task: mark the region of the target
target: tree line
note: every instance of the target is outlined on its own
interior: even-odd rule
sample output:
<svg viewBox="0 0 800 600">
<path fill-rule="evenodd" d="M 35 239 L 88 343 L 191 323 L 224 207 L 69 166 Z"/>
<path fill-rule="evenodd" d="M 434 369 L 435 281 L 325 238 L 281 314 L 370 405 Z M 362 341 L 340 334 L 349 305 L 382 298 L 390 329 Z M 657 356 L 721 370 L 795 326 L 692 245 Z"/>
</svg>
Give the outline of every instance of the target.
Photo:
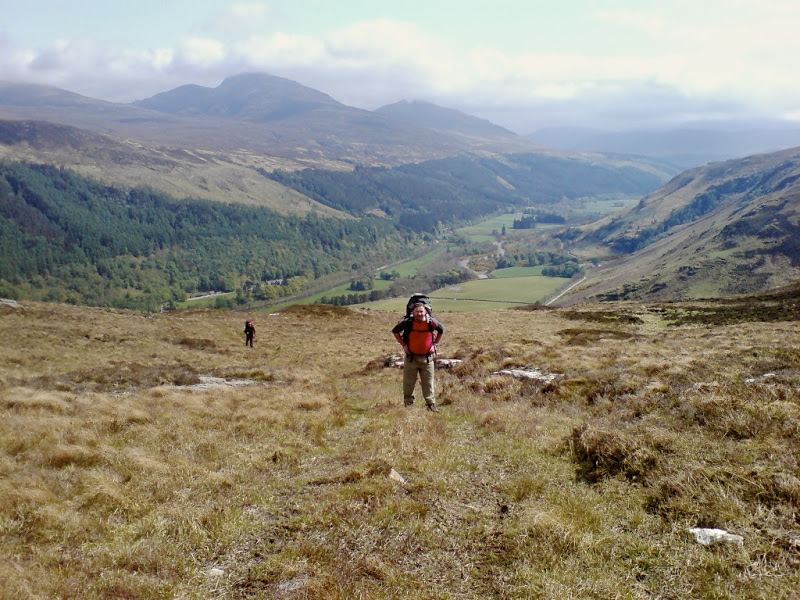
<svg viewBox="0 0 800 600">
<path fill-rule="evenodd" d="M 157 310 L 163 303 L 183 299 L 190 293 L 215 290 L 230 291 L 257 285 L 264 294 L 294 293 L 305 281 L 362 265 L 374 264 L 408 255 L 411 233 L 402 231 L 385 219 L 367 217 L 357 220 L 326 218 L 312 212 L 305 216 L 285 216 L 264 208 L 193 199 L 176 199 L 148 188 L 119 189 L 53 166 L 0 161 L 0 296 L 150 310 Z M 286 286 L 265 286 L 261 283 L 280 278 Z"/>
<path fill-rule="evenodd" d="M 361 280 L 354 280 L 350 285 L 351 293 L 321 297 L 317 303 L 344 306 L 376 301 L 384 299 L 406 296 L 414 289 L 432 290 L 468 281 L 476 277 L 471 271 L 458 268 L 439 273 L 426 275 L 418 274 L 411 278 L 388 277 L 395 282 L 388 288 L 383 290 L 369 289 L 363 289 L 367 286 L 359 285 L 353 288 L 352 284 L 359 281 L 363 284 L 366 278 Z"/>
<path fill-rule="evenodd" d="M 583 271 L 577 258 L 570 255 L 544 251 L 536 251 L 532 249 L 527 250 L 509 251 L 497 258 L 496 265 L 498 269 L 520 266 L 538 266 L 545 265 L 542 270 L 542 275 L 550 277 L 563 277 L 570 278 Z"/>
</svg>

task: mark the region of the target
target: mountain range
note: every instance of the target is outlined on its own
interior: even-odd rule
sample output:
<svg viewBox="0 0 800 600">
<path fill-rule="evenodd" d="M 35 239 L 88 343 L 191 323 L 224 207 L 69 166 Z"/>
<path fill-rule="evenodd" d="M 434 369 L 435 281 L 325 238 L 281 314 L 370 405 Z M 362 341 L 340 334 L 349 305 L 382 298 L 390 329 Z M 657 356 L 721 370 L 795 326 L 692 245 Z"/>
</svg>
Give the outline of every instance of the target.
<svg viewBox="0 0 800 600">
<path fill-rule="evenodd" d="M 709 163 L 682 172 L 682 166 L 717 154 L 708 147 L 728 141 L 727 153 L 754 143 L 719 132 L 715 142 L 699 133 L 611 136 L 574 134 L 569 149 L 554 149 L 557 131 L 525 138 L 479 118 L 429 103 L 402 101 L 371 111 L 349 107 L 323 93 L 287 79 L 257 73 L 232 76 L 213 89 L 189 84 L 131 104 L 110 103 L 50 87 L 0 82 L 0 157 L 65 167 L 126 189 L 144 185 L 171 195 L 262 206 L 284 213 L 315 213 L 353 219 L 345 204 L 306 190 L 298 179 L 293 187 L 266 173 L 365 173 L 364 167 L 387 169 L 404 168 L 403 182 L 414 174 L 407 166 L 431 164 L 421 170 L 430 176 L 446 165 L 429 161 L 458 158 L 458 169 L 472 176 L 483 171 L 482 186 L 533 198 L 538 180 L 529 170 L 546 169 L 548 186 L 571 183 L 594 168 L 606 173 L 603 194 L 613 190 L 621 172 L 635 173 L 639 181 L 652 177 L 651 191 L 633 207 L 595 224 L 557 233 L 555 241 L 578 256 L 599 263 L 567 299 L 691 298 L 760 291 L 800 278 L 798 211 L 800 169 L 797 149 Z M 795 131 L 782 131 L 759 144 L 791 143 Z M 447 179 L 438 179 L 434 189 L 453 189 Z M 330 184 L 336 179 L 324 175 L 315 179 Z M 519 175 L 503 176 L 498 165 Z M 609 148 L 607 153 L 584 149 Z M 469 160 L 482 166 L 471 170 Z"/>
<path fill-rule="evenodd" d="M 629 167 L 665 182 L 677 170 L 656 160 L 605 156 L 599 153 L 551 151 L 489 122 L 449 109 L 419 102 L 400 102 L 372 112 L 346 106 L 325 94 L 284 78 L 261 74 L 243 74 L 226 79 L 216 88 L 188 85 L 130 104 L 110 103 L 50 87 L 0 82 L 0 119 L 4 119 L 0 156 L 67 167 L 107 183 L 131 187 L 144 184 L 177 197 L 194 197 L 262 205 L 283 213 L 320 210 L 329 215 L 331 210 L 258 174 L 279 169 L 290 171 L 306 168 L 349 172 L 355 167 L 393 167 L 456 156 L 483 157 L 528 154 L 558 158 L 580 167 L 598 165 L 612 170 Z"/>
<path fill-rule="evenodd" d="M 72 126 L 121 139 L 130 139 L 151 146 L 181 147 L 213 152 L 242 152 L 272 157 L 290 169 L 307 166 L 348 169 L 355 165 L 395 165 L 470 152 L 524 152 L 538 148 L 533 142 L 515 134 L 483 136 L 463 135 L 453 123 L 446 131 L 416 125 L 406 120 L 389 118 L 386 114 L 346 106 L 327 95 L 287 79 L 264 74 L 243 74 L 227 78 L 215 89 L 190 84 L 131 104 L 113 103 L 86 97 L 53 87 L 8 83 L 0 83 L 0 119 L 37 120 Z"/>
</svg>

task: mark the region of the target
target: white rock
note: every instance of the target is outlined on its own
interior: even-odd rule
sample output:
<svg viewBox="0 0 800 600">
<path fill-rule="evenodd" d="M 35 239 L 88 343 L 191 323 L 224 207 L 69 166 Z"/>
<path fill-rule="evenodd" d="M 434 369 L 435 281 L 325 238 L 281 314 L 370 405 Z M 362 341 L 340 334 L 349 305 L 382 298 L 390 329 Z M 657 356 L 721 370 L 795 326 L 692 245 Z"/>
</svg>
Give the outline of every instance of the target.
<svg viewBox="0 0 800 600">
<path fill-rule="evenodd" d="M 549 373 L 542 373 L 541 371 L 530 369 L 505 369 L 494 372 L 494 374 L 508 375 L 516 379 L 531 380 L 543 383 L 550 383 L 559 377 L 559 374 Z"/>
<path fill-rule="evenodd" d="M 705 528 L 690 528 L 689 530 L 694 536 L 696 541 L 702 545 L 709 545 L 717 543 L 726 542 L 733 543 L 740 546 L 743 545 L 743 537 L 738 535 L 728 533 L 727 531 L 721 529 Z"/>
<path fill-rule="evenodd" d="M 398 472 L 393 468 L 390 470 L 389 477 L 392 479 L 404 485 L 407 483 L 405 478 Z"/>
<path fill-rule="evenodd" d="M 463 361 L 460 359 L 437 358 L 435 363 L 437 367 L 444 368 L 452 368 L 461 363 Z"/>
<path fill-rule="evenodd" d="M 200 391 L 207 390 L 218 387 L 239 387 L 253 385 L 257 382 L 252 380 L 240 379 L 228 379 L 220 377 L 199 375 L 201 383 L 184 386 L 181 387 L 187 390 Z"/>
<path fill-rule="evenodd" d="M 748 378 L 744 380 L 744 383 L 751 384 L 777 377 L 777 373 L 766 373 L 756 378 Z"/>
<path fill-rule="evenodd" d="M 385 359 L 384 363 L 385 367 L 392 368 L 404 368 L 404 360 L 403 356 L 399 355 L 391 355 Z"/>
</svg>

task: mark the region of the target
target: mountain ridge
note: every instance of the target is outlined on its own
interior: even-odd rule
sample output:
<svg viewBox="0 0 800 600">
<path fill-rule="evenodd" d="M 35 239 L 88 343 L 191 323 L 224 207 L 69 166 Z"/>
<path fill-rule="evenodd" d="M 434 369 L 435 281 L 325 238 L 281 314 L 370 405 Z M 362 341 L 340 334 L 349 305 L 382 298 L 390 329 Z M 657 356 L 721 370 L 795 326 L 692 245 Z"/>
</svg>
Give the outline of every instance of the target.
<svg viewBox="0 0 800 600">
<path fill-rule="evenodd" d="M 182 116 L 195 116 L 200 115 L 258 122 L 265 122 L 289 116 L 301 115 L 318 108 L 329 107 L 337 109 L 350 109 L 328 95 L 288 79 L 257 73 L 246 73 L 226 78 L 216 89 L 197 85 L 185 85 L 133 103 L 134 106 Z"/>
<path fill-rule="evenodd" d="M 424 127 L 447 131 L 456 131 L 460 133 L 481 136 L 499 136 L 519 137 L 517 134 L 491 122 L 462 112 L 457 110 L 439 106 L 429 102 L 416 100 L 412 101 L 404 100 L 380 107 L 373 112 Z"/>
<path fill-rule="evenodd" d="M 713 164 L 682 173 L 658 190 L 644 197 L 638 204 L 600 222 L 584 227 L 570 245 L 573 251 L 584 256 L 600 256 L 601 266 L 590 270 L 584 283 L 567 296 L 568 303 L 591 298 L 604 300 L 623 299 L 672 300 L 722 296 L 758 292 L 788 284 L 800 278 L 800 147 Z"/>
<path fill-rule="evenodd" d="M 580 162 L 633 167 L 666 179 L 676 172 L 663 164 L 588 153 L 572 153 L 543 149 L 496 125 L 453 110 L 425 104 L 427 124 L 433 125 L 432 116 L 438 119 L 438 130 L 408 122 L 414 119 L 406 110 L 405 119 L 346 106 L 327 95 L 287 79 L 256 72 L 226 78 L 218 87 L 183 86 L 128 105 L 109 103 L 51 87 L 0 83 L 0 119 L 13 119 L 20 123 L 45 122 L 77 128 L 107 137 L 61 153 L 56 146 L 37 156 L 35 149 L 17 143 L 0 148 L 4 156 L 71 167 L 106 182 L 130 186 L 147 183 L 171 194 L 264 204 L 285 212 L 294 209 L 280 206 L 279 190 L 263 187 L 253 171 L 316 169 L 347 172 L 358 166 L 391 167 L 457 156 L 502 156 L 511 153 L 531 153 L 575 159 Z M 98 148 L 108 147 L 112 138 L 125 146 L 115 150 L 115 158 L 98 152 Z M 302 211 L 314 207 L 307 200 L 297 202 Z M 296 194 L 283 196 L 297 203 Z M 50 130 L 57 139 L 65 134 Z M 127 150 L 140 154 L 135 159 Z M 74 133 L 76 139 L 90 139 Z"/>
<path fill-rule="evenodd" d="M 295 168 L 324 165 L 350 169 L 354 165 L 389 166 L 472 152 L 528 152 L 538 147 L 521 137 L 486 138 L 431 130 L 337 102 L 329 96 L 295 82 L 270 75 L 249 73 L 228 78 L 215 88 L 183 86 L 131 104 L 106 102 L 52 87 L 0 82 L 0 119 L 45 121 L 72 126 L 124 139 L 134 139 L 152 146 L 186 147 L 210 151 L 249 152 L 273 156 L 292 163 Z"/>
</svg>

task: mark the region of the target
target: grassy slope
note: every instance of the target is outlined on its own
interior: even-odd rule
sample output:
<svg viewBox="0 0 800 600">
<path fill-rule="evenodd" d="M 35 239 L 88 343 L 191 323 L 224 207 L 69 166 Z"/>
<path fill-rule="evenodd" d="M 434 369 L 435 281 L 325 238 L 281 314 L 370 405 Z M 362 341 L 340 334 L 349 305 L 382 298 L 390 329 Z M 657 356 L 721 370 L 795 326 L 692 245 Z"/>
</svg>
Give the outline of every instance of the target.
<svg viewBox="0 0 800 600">
<path fill-rule="evenodd" d="M 146 186 L 178 198 L 186 197 L 262 206 L 283 214 L 305 214 L 311 211 L 341 218 L 353 218 L 348 215 L 314 201 L 259 174 L 255 168 L 273 169 L 287 166 L 278 159 L 241 152 L 219 153 L 204 151 L 161 151 L 147 148 L 131 142 L 123 144 L 98 136 L 112 147 L 113 161 L 104 155 L 98 156 L 82 149 L 68 148 L 55 148 L 46 152 L 35 152 L 24 146 L 11 146 L 0 144 L 0 158 L 5 159 L 64 166 L 84 176 L 90 177 L 106 184 L 127 188 Z"/>
<path fill-rule="evenodd" d="M 388 331 L 399 315 L 309 306 L 257 317 L 256 349 L 244 349 L 240 313 L 190 311 L 151 316 L 119 311 L 41 304 L 0 308 L 0 523 L 0 588 L 3 598 L 585 598 L 792 598 L 800 585 L 796 514 L 800 501 L 799 406 L 800 337 L 797 311 L 788 304 L 792 322 L 703 325 L 704 306 L 621 304 L 590 308 L 442 315 L 449 330 L 441 354 L 466 359 L 457 369 L 439 372 L 441 414 L 400 406 L 400 372 L 382 367 L 384 358 L 398 349 Z M 720 527 L 744 536 L 744 546 L 701 547 L 691 539 L 687 526 Z M 544 387 L 493 374 L 499 368 L 519 365 L 564 375 L 558 382 Z M 195 391 L 174 385 L 196 383 L 199 373 L 252 379 L 255 385 Z M 701 319 L 691 324 L 668 328 L 670 317 Z M 389 477 L 393 468 L 406 479 L 405 485 Z"/>
</svg>

